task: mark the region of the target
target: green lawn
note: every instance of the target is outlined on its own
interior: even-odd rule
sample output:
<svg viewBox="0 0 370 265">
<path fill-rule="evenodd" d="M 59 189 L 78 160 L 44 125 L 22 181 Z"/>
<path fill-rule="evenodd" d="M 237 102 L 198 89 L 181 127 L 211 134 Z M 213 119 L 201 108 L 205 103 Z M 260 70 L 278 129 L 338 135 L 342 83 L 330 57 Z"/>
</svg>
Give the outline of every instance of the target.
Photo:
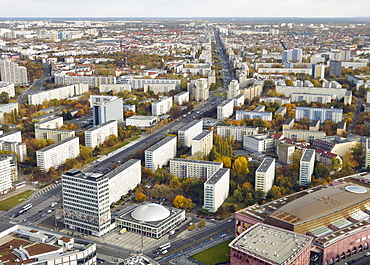
<svg viewBox="0 0 370 265">
<path fill-rule="evenodd" d="M 233 240 L 229 240 L 206 250 L 197 254 L 192 256 L 195 260 L 197 260 L 202 263 L 207 265 L 211 265 L 216 264 L 221 262 L 225 262 L 229 261 L 230 250 L 228 246 L 228 244 Z"/>
<path fill-rule="evenodd" d="M 24 201 L 34 193 L 34 191 L 32 190 L 28 190 L 24 192 L 7 199 L 2 201 L 0 201 L 0 211 L 6 211 L 16 206 Z"/>
<path fill-rule="evenodd" d="M 227 96 L 227 92 L 223 91 L 219 91 L 221 92 L 216 92 L 215 95 L 216 96 L 226 97 Z"/>
</svg>

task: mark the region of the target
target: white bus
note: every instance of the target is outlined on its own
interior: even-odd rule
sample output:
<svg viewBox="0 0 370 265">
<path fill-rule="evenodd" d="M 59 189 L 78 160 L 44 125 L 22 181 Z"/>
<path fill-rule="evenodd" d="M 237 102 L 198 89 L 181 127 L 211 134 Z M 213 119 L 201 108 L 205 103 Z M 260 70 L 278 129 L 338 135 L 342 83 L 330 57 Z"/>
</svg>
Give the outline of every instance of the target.
<svg viewBox="0 0 370 265">
<path fill-rule="evenodd" d="M 168 243 L 164 244 L 158 247 L 159 250 L 162 251 L 170 248 L 171 247 L 171 243 Z"/>
<path fill-rule="evenodd" d="M 28 204 L 24 206 L 23 209 L 25 211 L 26 211 L 32 208 L 32 204 Z"/>
</svg>

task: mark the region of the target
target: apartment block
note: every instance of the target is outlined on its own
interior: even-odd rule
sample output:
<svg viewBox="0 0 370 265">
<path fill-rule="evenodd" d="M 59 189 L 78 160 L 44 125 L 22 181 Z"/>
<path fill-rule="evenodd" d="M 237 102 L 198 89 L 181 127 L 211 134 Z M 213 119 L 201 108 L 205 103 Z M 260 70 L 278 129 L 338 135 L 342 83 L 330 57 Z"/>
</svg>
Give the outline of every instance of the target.
<svg viewBox="0 0 370 265">
<path fill-rule="evenodd" d="M 14 83 L 2 81 L 0 81 L 0 93 L 6 92 L 9 96 L 10 97 L 14 97 L 15 95 L 15 88 Z"/>
<path fill-rule="evenodd" d="M 127 83 L 123 84 L 101 84 L 99 87 L 99 92 L 102 93 L 106 93 L 112 90 L 113 94 L 118 94 L 116 93 L 127 91 L 131 92 L 131 84 L 126 84 Z"/>
<path fill-rule="evenodd" d="M 46 121 L 41 121 L 37 123 L 34 124 L 35 129 L 59 129 L 63 124 L 63 117 L 59 116 L 60 117 L 55 117 L 45 120 Z"/>
<path fill-rule="evenodd" d="M 61 141 L 36 151 L 37 166 L 39 167 L 41 171 L 46 172 L 52 167 L 56 169 L 64 163 L 67 159 L 71 158 L 75 158 L 78 156 L 80 151 L 79 146 L 79 138 L 76 136 Z"/>
<path fill-rule="evenodd" d="M 276 152 L 278 156 L 278 161 L 279 161 L 285 164 L 291 164 L 291 160 L 290 159 L 291 156 L 295 150 L 295 146 L 290 144 L 279 142 L 278 143 Z"/>
<path fill-rule="evenodd" d="M 203 208 L 213 213 L 216 212 L 229 195 L 230 169 L 220 168 L 204 183 L 204 203 Z"/>
<path fill-rule="evenodd" d="M 0 135 L 0 141 L 9 142 L 15 142 L 20 143 L 22 142 L 21 131 L 10 131 L 10 132 Z"/>
<path fill-rule="evenodd" d="M 189 82 L 187 88 L 187 89 L 191 96 L 193 96 L 196 101 L 204 101 L 208 99 L 209 97 L 209 89 L 208 80 L 205 78 L 201 78 L 196 80 L 191 80 L 190 84 Z"/>
<path fill-rule="evenodd" d="M 202 157 L 209 155 L 213 146 L 213 132 L 208 130 L 205 130 L 192 139 L 192 155 L 196 155 Z"/>
<path fill-rule="evenodd" d="M 179 87 L 181 80 L 179 79 L 129 79 L 126 81 L 130 84 L 131 84 L 132 89 L 143 89 L 148 88 L 148 86 L 152 87 L 156 85 L 162 85 L 162 87 L 165 87 L 167 84 L 167 86 L 172 88 L 173 86 L 176 90 L 180 88 Z"/>
<path fill-rule="evenodd" d="M 0 60 L 0 70 L 1 80 L 5 82 L 10 82 L 15 84 L 24 85 L 28 84 L 27 69 L 26 67 L 22 66 L 20 66 L 16 63 L 12 62 L 9 60 Z"/>
<path fill-rule="evenodd" d="M 255 190 L 261 189 L 265 194 L 266 193 L 272 188 L 275 176 L 275 159 L 271 158 L 265 158 L 258 168 L 257 169 L 255 173 Z"/>
<path fill-rule="evenodd" d="M 17 142 L 0 141 L 0 150 L 9 151 L 15 152 L 16 153 L 18 157 L 20 162 L 23 162 L 27 157 L 27 150 L 26 145 L 25 143 Z"/>
<path fill-rule="evenodd" d="M 151 108 L 153 117 L 154 116 L 159 116 L 168 113 L 171 108 L 173 104 L 172 101 L 172 97 L 162 97 L 162 98 L 153 102 L 152 103 Z"/>
<path fill-rule="evenodd" d="M 365 151 L 365 169 L 370 168 L 370 139 L 368 138 L 366 138 Z"/>
<path fill-rule="evenodd" d="M 286 104 L 290 104 L 291 102 L 290 98 L 288 97 L 260 97 L 260 102 L 273 103 L 278 103 L 280 105 Z"/>
<path fill-rule="evenodd" d="M 215 162 L 198 160 L 192 160 L 186 159 L 174 158 L 170 160 L 170 172 L 177 177 L 195 177 L 204 180 L 204 181 L 208 179 L 216 172 L 223 167 L 223 163 L 219 162 Z"/>
<path fill-rule="evenodd" d="M 322 123 L 326 120 L 329 120 L 338 123 L 342 121 L 343 113 L 343 109 L 329 108 L 323 108 L 303 107 L 297 107 L 296 110 L 295 117 L 298 121 L 304 117 L 308 118 L 309 121 L 318 120 Z"/>
<path fill-rule="evenodd" d="M 113 135 L 118 136 L 118 130 L 117 121 L 113 120 L 108 121 L 100 125 L 99 125 L 85 131 L 85 146 L 90 147 L 94 147 L 98 146 L 108 139 L 110 135 Z"/>
<path fill-rule="evenodd" d="M 320 139 L 326 137 L 326 133 L 323 131 L 313 131 L 305 130 L 287 129 L 283 129 L 283 133 L 284 137 L 294 140 L 294 141 L 303 140 L 307 142 L 312 142 L 317 139 Z"/>
<path fill-rule="evenodd" d="M 277 85 L 276 88 L 276 92 L 282 94 L 283 94 L 287 97 L 290 97 L 292 93 L 316 94 L 331 95 L 336 95 L 337 99 L 337 100 L 341 100 L 346 95 L 347 91 L 347 89 L 343 88 L 327 88 L 323 86 L 324 87 L 314 87 L 294 86 L 283 86 Z"/>
<path fill-rule="evenodd" d="M 258 118 L 267 121 L 271 121 L 272 119 L 272 112 L 268 112 L 250 111 L 236 111 L 236 120 L 251 119 L 253 119 Z"/>
<path fill-rule="evenodd" d="M 217 135 L 219 135 L 224 138 L 231 137 L 233 137 L 235 141 L 237 141 L 242 142 L 245 135 L 254 135 L 258 134 L 258 128 L 256 127 L 236 126 L 232 125 L 218 125 L 216 130 Z"/>
<path fill-rule="evenodd" d="M 145 167 L 150 169 L 154 172 L 159 168 L 161 168 L 168 163 L 168 161 L 176 156 L 177 146 L 177 137 L 175 136 L 167 136 L 167 137 L 145 150 Z"/>
<path fill-rule="evenodd" d="M 181 105 L 187 102 L 189 102 L 189 97 L 190 93 L 187 91 L 183 91 L 185 92 L 182 92 L 178 94 L 174 95 L 174 103 L 178 105 Z"/>
<path fill-rule="evenodd" d="M 35 129 L 35 138 L 39 140 L 40 139 L 50 139 L 56 142 L 75 136 L 75 131 L 68 130 L 50 129 Z"/>
<path fill-rule="evenodd" d="M 234 99 L 237 95 L 241 94 L 239 92 L 239 85 L 238 80 L 232 80 L 229 84 L 227 92 L 227 99 Z"/>
<path fill-rule="evenodd" d="M 245 135 L 243 139 L 243 149 L 248 150 L 246 151 L 253 152 L 264 153 L 272 151 L 274 146 L 274 140 L 273 138 L 266 135 Z"/>
<path fill-rule="evenodd" d="M 225 101 L 224 101 L 220 104 L 217 107 L 217 119 L 222 120 L 225 118 L 229 118 L 233 113 L 234 104 L 234 100 L 233 99 L 229 99 Z"/>
<path fill-rule="evenodd" d="M 302 93 L 292 93 L 291 96 L 291 101 L 294 102 L 301 102 L 305 101 L 308 103 L 315 102 L 324 103 L 330 103 L 335 100 L 336 100 L 336 95 L 315 94 Z"/>
<path fill-rule="evenodd" d="M 203 131 L 203 120 L 194 120 L 182 127 L 178 130 L 178 136 L 179 140 L 182 145 L 187 147 L 191 147 L 192 141 L 192 139 Z"/>
<path fill-rule="evenodd" d="M 234 106 L 238 106 L 239 107 L 243 105 L 244 103 L 244 95 L 242 94 L 241 94 L 237 95 L 237 96 L 233 98 L 233 102 Z"/>
<path fill-rule="evenodd" d="M 28 94 L 28 104 L 33 105 L 37 105 L 41 104 L 45 101 L 48 101 L 52 99 L 66 99 L 75 95 L 78 95 L 88 91 L 88 86 L 83 84 L 79 84 L 74 85 L 70 85 L 52 89 L 44 91 L 42 91 L 32 94 Z"/>
<path fill-rule="evenodd" d="M 119 98 L 115 96 L 108 96 L 90 95 L 90 102 L 92 110 L 93 116 L 93 125 L 95 126 L 100 125 L 107 122 L 111 120 L 119 121 L 123 121 L 123 102 L 122 98 Z"/>
<path fill-rule="evenodd" d="M 303 186 L 308 186 L 309 182 L 311 182 L 311 178 L 313 173 L 315 161 L 315 150 L 311 149 L 306 149 L 303 154 L 300 161 L 300 169 L 299 180 L 299 184 Z"/>
<path fill-rule="evenodd" d="M 85 75 L 87 76 L 81 75 L 67 75 L 63 72 L 58 72 L 54 74 L 54 80 L 55 84 L 62 85 L 62 84 L 71 85 L 83 83 L 83 84 L 87 84 L 89 88 L 99 87 L 103 84 L 116 84 L 116 77 L 114 76 L 105 76 Z"/>
<path fill-rule="evenodd" d="M 287 112 L 287 108 L 285 106 L 281 106 L 283 107 L 279 107 L 276 111 L 275 114 L 278 114 L 282 116 L 283 117 L 285 116 Z"/>
<path fill-rule="evenodd" d="M 11 158 L 9 157 L 2 157 L 4 156 L 0 157 L 0 194 L 4 194 L 8 192 L 12 187 L 12 183 L 11 164 Z"/>
</svg>

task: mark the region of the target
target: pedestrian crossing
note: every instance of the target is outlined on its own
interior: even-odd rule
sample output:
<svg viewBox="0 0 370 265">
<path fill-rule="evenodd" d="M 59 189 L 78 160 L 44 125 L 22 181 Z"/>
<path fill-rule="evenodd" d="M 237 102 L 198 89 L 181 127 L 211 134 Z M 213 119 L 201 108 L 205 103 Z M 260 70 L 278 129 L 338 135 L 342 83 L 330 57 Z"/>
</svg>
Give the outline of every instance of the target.
<svg viewBox="0 0 370 265">
<path fill-rule="evenodd" d="M 40 196 L 56 188 L 61 185 L 61 182 L 57 182 L 59 183 L 54 183 L 46 187 L 41 190 L 37 191 L 32 197 L 32 199 L 38 198 Z"/>
</svg>

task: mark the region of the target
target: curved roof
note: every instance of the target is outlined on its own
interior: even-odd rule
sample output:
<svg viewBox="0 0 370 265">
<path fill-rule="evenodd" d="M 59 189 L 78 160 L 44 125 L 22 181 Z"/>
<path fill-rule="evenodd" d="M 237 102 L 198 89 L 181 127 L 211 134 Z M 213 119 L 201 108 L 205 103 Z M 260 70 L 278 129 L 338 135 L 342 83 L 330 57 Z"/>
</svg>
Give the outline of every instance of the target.
<svg viewBox="0 0 370 265">
<path fill-rule="evenodd" d="M 278 219 L 296 225 L 300 223 L 327 215 L 355 205 L 370 199 L 370 191 L 363 187 L 350 184 L 351 185 L 345 184 L 323 189 L 309 194 L 290 202 L 276 210 L 268 217 Z M 361 193 L 352 191 L 360 190 Z"/>
<path fill-rule="evenodd" d="M 142 204 L 135 209 L 131 214 L 131 216 L 135 219 L 139 221 L 149 222 L 160 221 L 166 218 L 170 215 L 170 211 L 164 207 L 158 204 L 153 203 L 149 203 L 147 204 Z"/>
</svg>

